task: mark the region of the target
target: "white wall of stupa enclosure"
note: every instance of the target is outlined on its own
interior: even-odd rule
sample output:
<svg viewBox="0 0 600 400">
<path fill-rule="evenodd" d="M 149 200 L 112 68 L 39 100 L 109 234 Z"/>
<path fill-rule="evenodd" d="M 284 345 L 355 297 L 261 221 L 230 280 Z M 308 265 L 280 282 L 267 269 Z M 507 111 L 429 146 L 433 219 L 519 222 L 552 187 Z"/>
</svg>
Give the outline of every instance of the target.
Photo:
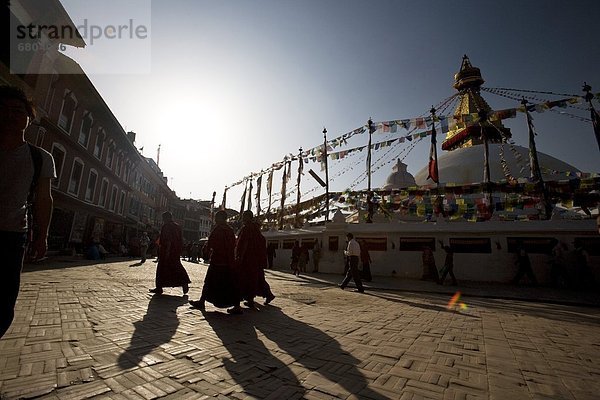
<svg viewBox="0 0 600 400">
<path fill-rule="evenodd" d="M 570 253 L 574 248 L 573 243 L 576 238 L 584 240 L 589 256 L 589 264 L 596 278 L 596 282 L 600 282 L 600 237 L 594 220 L 521 221 L 441 222 L 347 223 L 339 220 L 322 226 L 288 230 L 263 232 L 267 242 L 277 244 L 276 257 L 274 262 L 275 270 L 290 271 L 291 248 L 295 240 L 304 241 L 310 245 L 318 238 L 323 249 L 318 272 L 342 274 L 344 269 L 344 259 L 343 252 L 347 233 L 351 231 L 357 239 L 367 239 L 376 249 L 370 250 L 372 261 L 371 271 L 374 276 L 420 279 L 422 275 L 422 245 L 426 243 L 432 245 L 438 270 L 444 265 L 445 252 L 440 246 L 438 239 L 447 244 L 451 242 L 456 249 L 454 260 L 456 277 L 459 281 L 508 282 L 516 275 L 515 257 L 513 251 L 516 238 L 521 238 L 527 247 L 535 275 L 541 284 L 550 284 L 549 242 L 555 238 L 566 243 Z M 311 259 L 306 272 L 312 271 L 312 252 L 310 252 Z M 569 268 L 573 268 L 572 257 L 568 256 Z"/>
</svg>

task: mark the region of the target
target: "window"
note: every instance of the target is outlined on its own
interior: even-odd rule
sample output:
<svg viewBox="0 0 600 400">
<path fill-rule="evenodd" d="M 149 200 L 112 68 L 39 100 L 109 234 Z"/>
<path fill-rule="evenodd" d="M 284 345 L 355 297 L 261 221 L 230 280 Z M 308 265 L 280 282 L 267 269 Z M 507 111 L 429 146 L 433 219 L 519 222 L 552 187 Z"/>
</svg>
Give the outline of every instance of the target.
<svg viewBox="0 0 600 400">
<path fill-rule="evenodd" d="M 91 133 L 91 129 L 93 124 L 93 119 L 90 113 L 86 111 L 83 118 L 81 125 L 78 141 L 84 148 L 88 147 L 89 138 Z"/>
<path fill-rule="evenodd" d="M 65 92 L 58 122 L 58 124 L 61 128 L 70 133 L 74 117 L 75 111 L 77 107 L 77 101 L 73 93 L 69 90 L 65 90 Z"/>
<path fill-rule="evenodd" d="M 106 135 L 103 129 L 104 128 L 99 128 L 98 131 L 96 138 L 94 149 L 93 153 L 96 158 L 100 160 L 102 156 L 102 153 L 104 144 L 105 136 Z"/>
<path fill-rule="evenodd" d="M 54 159 L 56 171 L 57 178 L 53 180 L 52 184 L 57 187 L 59 184 L 65 158 L 66 152 L 63 146 L 59 145 L 61 144 L 54 143 L 52 147 L 52 155 Z"/>
<path fill-rule="evenodd" d="M 128 160 L 125 164 L 124 178 L 123 176 L 123 178 L 126 183 L 129 183 L 130 175 L 130 163 Z"/>
<path fill-rule="evenodd" d="M 106 203 L 106 198 L 108 190 L 109 183 L 107 179 L 105 177 L 102 182 L 101 187 L 99 202 L 99 206 L 104 207 L 105 207 Z"/>
<path fill-rule="evenodd" d="M 115 158 L 117 158 L 116 165 L 116 170 L 115 172 L 118 177 L 121 177 L 122 167 L 123 162 L 123 158 L 122 154 L 120 154 Z"/>
<path fill-rule="evenodd" d="M 113 145 L 109 145 L 107 151 L 106 166 L 110 169 L 112 169 L 114 156 L 114 150 L 112 146 Z"/>
<path fill-rule="evenodd" d="M 92 202 L 94 197 L 95 193 L 97 178 L 98 177 L 97 172 L 93 169 L 91 169 L 89 174 L 88 181 L 85 193 L 85 200 L 91 202 Z"/>
<path fill-rule="evenodd" d="M 113 187 L 111 193 L 109 204 L 109 210 L 114 211 L 117 198 L 117 194 L 118 192 L 117 187 L 113 185 Z"/>
<path fill-rule="evenodd" d="M 119 214 L 123 214 L 124 209 L 125 197 L 125 192 L 123 191 L 121 191 L 119 202 L 118 212 Z"/>
<path fill-rule="evenodd" d="M 68 192 L 78 197 L 79 192 L 81 179 L 83 171 L 84 164 L 80 159 L 76 158 L 73 163 L 71 174 L 68 187 Z"/>
</svg>

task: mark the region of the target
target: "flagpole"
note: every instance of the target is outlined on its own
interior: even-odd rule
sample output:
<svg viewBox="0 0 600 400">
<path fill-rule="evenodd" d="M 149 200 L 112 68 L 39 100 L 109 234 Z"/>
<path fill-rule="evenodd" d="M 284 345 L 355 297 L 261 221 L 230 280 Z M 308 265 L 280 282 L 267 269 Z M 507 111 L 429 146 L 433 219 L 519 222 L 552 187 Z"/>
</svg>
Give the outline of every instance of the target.
<svg viewBox="0 0 600 400">
<path fill-rule="evenodd" d="M 214 208 L 216 193 L 216 191 L 213 191 L 211 203 L 210 213 L 210 217 L 211 227 L 209 228 L 212 228 L 212 224 L 214 223 Z"/>
<path fill-rule="evenodd" d="M 369 139 L 368 143 L 367 164 L 368 183 L 367 198 L 367 223 L 372 223 L 373 211 L 372 197 L 371 188 L 371 154 L 372 134 L 375 130 L 372 119 L 369 117 L 368 123 Z"/>
<path fill-rule="evenodd" d="M 590 109 L 592 122 L 595 135 L 598 146 L 600 151 L 600 116 L 593 106 L 592 100 L 595 96 L 591 93 L 591 86 L 584 82 L 583 90 L 586 94 L 584 98 L 588 102 Z"/>
<path fill-rule="evenodd" d="M 368 144 L 367 163 L 368 185 L 368 191 L 370 194 L 371 188 L 371 154 L 372 134 L 374 130 L 372 118 L 369 118 L 368 122 L 369 138 Z"/>
<path fill-rule="evenodd" d="M 281 200 L 281 206 L 279 220 L 279 230 L 283 230 L 283 224 L 285 208 L 285 203 L 287 176 L 286 170 L 287 168 L 287 161 L 285 157 L 284 159 L 284 166 L 282 178 Z"/>
<path fill-rule="evenodd" d="M 227 185 L 224 189 L 222 201 L 221 206 L 221 210 L 226 210 L 226 196 L 228 188 Z"/>
<path fill-rule="evenodd" d="M 431 115 L 432 119 L 432 128 L 431 147 L 433 154 L 434 166 L 434 170 L 433 170 L 435 177 L 434 182 L 436 183 L 436 187 L 439 187 L 439 171 L 438 167 L 437 146 L 437 137 L 436 139 L 437 134 L 435 128 L 436 110 L 433 106 L 430 110 Z M 432 171 L 430 169 L 430 175 Z"/>
<path fill-rule="evenodd" d="M 296 227 L 300 227 L 300 206 L 301 194 L 300 190 L 301 178 L 303 170 L 302 148 L 299 149 L 298 161 L 299 165 L 298 166 L 297 189 L 297 194 L 296 213 L 295 217 L 296 223 Z"/>
<path fill-rule="evenodd" d="M 491 214 L 492 210 L 492 195 L 490 189 L 490 182 L 491 180 L 490 175 L 489 152 L 489 142 L 484 127 L 488 117 L 486 110 L 478 109 L 479 119 L 479 123 L 481 130 L 481 136 L 483 140 L 484 146 L 484 178 L 485 194 L 487 201 L 488 210 Z"/>
<path fill-rule="evenodd" d="M 326 196 L 325 200 L 326 202 L 326 209 L 325 222 L 329 222 L 329 187 L 328 168 L 328 164 L 327 141 L 327 131 L 325 127 L 324 127 L 323 131 L 324 143 L 324 148 L 322 157 L 324 157 L 325 168 Z"/>
<path fill-rule="evenodd" d="M 269 197 L 268 207 L 267 212 L 267 217 L 268 219 L 270 223 L 271 221 L 271 216 L 272 196 L 273 171 L 274 173 L 273 169 L 271 169 L 269 173 L 269 176 L 267 180 L 267 189 Z"/>
<path fill-rule="evenodd" d="M 247 197 L 247 210 L 251 210 L 252 206 L 252 188 L 253 190 L 252 178 L 250 178 L 250 182 L 249 189 Z"/>
<path fill-rule="evenodd" d="M 524 97 L 521 102 L 524 107 L 527 122 L 528 126 L 529 144 L 530 172 L 530 179 L 538 185 L 540 186 L 546 219 L 550 220 L 552 209 L 549 200 L 549 196 L 543 179 L 538 159 L 538 156 L 535 141 L 535 133 L 531 115 L 530 114 L 527 105 L 528 102 Z"/>
<path fill-rule="evenodd" d="M 247 180 L 244 180 L 244 190 L 242 195 L 240 208 L 239 219 L 240 227 L 241 225 L 242 219 L 242 215 L 245 209 L 246 196 L 247 190 Z"/>
</svg>

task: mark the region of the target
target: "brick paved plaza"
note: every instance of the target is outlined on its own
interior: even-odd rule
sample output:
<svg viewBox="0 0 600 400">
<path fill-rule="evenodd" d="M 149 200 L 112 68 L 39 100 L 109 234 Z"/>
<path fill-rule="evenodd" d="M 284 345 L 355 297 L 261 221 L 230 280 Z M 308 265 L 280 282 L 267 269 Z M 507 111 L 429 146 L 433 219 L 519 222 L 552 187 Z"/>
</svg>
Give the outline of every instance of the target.
<svg viewBox="0 0 600 400">
<path fill-rule="evenodd" d="M 340 290 L 335 284 L 342 276 L 311 274 L 297 278 L 285 271 L 267 271 L 267 277 L 277 297 L 269 307 L 260 305 L 240 316 L 231 316 L 208 305 L 205 315 L 189 307 L 179 288 L 167 289 L 164 296 L 150 296 L 147 289 L 153 287 L 155 265 L 151 260 L 140 266 L 130 260 L 99 264 L 72 260 L 25 267 L 14 325 L 0 342 L 0 391 L 2 399 L 34 398 L 51 399 L 109 398 L 114 399 L 180 399 L 229 398 L 287 399 L 598 399 L 600 391 L 600 312 L 598 296 L 539 289 L 471 285 L 457 287 L 465 293 L 461 300 L 467 307 L 445 308 L 455 289 L 424 282 L 402 281 L 377 277 L 365 294 Z M 188 299 L 198 299 L 206 266 L 183 262 L 193 281 Z M 513 300 L 514 296 L 526 299 L 545 299 L 554 303 Z M 585 303 L 567 305 L 563 302 Z"/>
</svg>

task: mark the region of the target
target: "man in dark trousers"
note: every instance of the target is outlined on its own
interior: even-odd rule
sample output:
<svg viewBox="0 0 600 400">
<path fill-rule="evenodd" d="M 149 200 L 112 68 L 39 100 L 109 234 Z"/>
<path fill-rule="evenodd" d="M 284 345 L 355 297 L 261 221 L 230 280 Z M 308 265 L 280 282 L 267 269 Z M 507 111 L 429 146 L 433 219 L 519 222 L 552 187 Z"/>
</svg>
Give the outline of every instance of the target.
<svg viewBox="0 0 600 400">
<path fill-rule="evenodd" d="M 452 285 L 455 286 L 458 284 L 453 271 L 454 265 L 453 263 L 454 251 L 450 245 L 445 246 L 443 241 L 439 240 L 440 245 L 445 252 L 446 252 L 446 256 L 444 266 L 441 271 L 441 277 L 437 283 L 443 286 L 446 276 L 449 274 L 452 280 Z"/>
<path fill-rule="evenodd" d="M 0 338 L 4 335 L 10 326 L 14 316 L 14 309 L 18 295 L 25 251 L 29 242 L 28 254 L 35 260 L 44 258 L 47 248 L 47 236 L 52 212 L 51 179 L 56 177 L 54 162 L 51 154 L 40 148 L 28 144 L 25 140 L 25 131 L 35 117 L 33 104 L 21 89 L 8 86 L 0 86 L 0 261 L 2 265 L 2 279 L 0 279 Z M 32 211 L 32 219 L 28 218 L 27 209 Z"/>
<path fill-rule="evenodd" d="M 525 274 L 527 275 L 530 281 L 530 284 L 534 286 L 537 285 L 537 281 L 532 269 L 531 264 L 528 253 L 526 251 L 523 243 L 519 240 L 516 247 L 516 262 L 518 269 L 516 276 L 513 278 L 512 283 L 516 285 L 517 283 L 518 285 L 520 281 Z"/>
<path fill-rule="evenodd" d="M 362 284 L 360 273 L 358 266 L 360 258 L 361 251 L 360 246 L 356 240 L 355 241 L 354 236 L 351 232 L 347 234 L 348 244 L 347 249 L 344 254 L 348 257 L 349 263 L 349 268 L 347 273 L 344 279 L 340 285 L 340 289 L 344 289 L 352 278 L 357 286 L 357 292 L 364 293 L 364 288 Z"/>
</svg>

